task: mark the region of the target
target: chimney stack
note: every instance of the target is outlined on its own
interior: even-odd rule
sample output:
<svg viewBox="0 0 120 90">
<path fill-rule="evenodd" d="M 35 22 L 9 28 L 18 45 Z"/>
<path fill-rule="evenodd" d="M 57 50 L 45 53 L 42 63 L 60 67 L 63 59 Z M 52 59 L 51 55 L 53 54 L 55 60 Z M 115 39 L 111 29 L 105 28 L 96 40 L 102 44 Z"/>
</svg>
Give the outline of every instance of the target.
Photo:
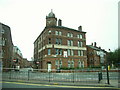
<svg viewBox="0 0 120 90">
<path fill-rule="evenodd" d="M 93 46 L 93 43 L 90 44 Z"/>
<path fill-rule="evenodd" d="M 82 26 L 79 26 L 78 29 L 80 31 L 82 31 Z"/>
<path fill-rule="evenodd" d="M 58 26 L 62 26 L 62 20 L 60 18 L 58 21 Z"/>
<path fill-rule="evenodd" d="M 97 47 L 97 43 L 95 41 L 94 43 L 94 47 Z"/>
</svg>

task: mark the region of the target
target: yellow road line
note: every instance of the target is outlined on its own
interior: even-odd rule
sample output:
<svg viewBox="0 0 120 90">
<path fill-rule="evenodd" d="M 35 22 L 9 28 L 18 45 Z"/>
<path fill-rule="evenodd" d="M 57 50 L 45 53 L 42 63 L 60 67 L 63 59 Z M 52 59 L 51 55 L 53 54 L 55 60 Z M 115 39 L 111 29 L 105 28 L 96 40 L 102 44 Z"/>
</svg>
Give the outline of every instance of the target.
<svg viewBox="0 0 120 90">
<path fill-rule="evenodd" d="M 77 86 L 68 86 L 56 85 L 51 85 L 39 84 L 26 83 L 13 82 L 7 82 L 3 81 L 2 83 L 9 83 L 16 84 L 27 85 L 40 86 L 46 86 L 53 87 L 57 87 L 70 88 L 104 88 L 108 89 L 106 88 L 116 89 L 120 90 L 120 88 L 107 87 L 89 87 Z"/>
</svg>

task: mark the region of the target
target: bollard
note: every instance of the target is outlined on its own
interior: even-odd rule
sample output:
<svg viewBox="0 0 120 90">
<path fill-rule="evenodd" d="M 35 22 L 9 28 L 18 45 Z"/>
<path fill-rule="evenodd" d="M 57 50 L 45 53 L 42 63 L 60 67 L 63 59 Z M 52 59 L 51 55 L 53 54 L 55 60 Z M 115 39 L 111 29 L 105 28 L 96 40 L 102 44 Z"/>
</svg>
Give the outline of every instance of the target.
<svg viewBox="0 0 120 90">
<path fill-rule="evenodd" d="M 99 84 L 102 79 L 102 72 L 98 72 L 98 82 Z"/>
</svg>

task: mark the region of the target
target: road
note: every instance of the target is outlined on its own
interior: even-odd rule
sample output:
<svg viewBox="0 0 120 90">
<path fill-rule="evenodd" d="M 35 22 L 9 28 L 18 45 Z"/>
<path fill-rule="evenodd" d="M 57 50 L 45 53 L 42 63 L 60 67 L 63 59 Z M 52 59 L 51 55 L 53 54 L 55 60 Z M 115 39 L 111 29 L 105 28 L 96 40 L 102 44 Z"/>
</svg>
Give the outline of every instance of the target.
<svg viewBox="0 0 120 90">
<path fill-rule="evenodd" d="M 4 88 L 24 88 L 21 90 L 24 90 L 26 88 L 34 88 L 32 89 L 39 88 L 73 88 L 72 90 L 76 89 L 75 88 L 79 88 L 79 90 L 120 90 L 120 89 L 115 88 L 117 89 L 109 87 L 89 87 L 75 86 L 70 86 L 56 85 L 50 85 L 40 84 L 26 83 L 20 82 L 22 83 L 18 82 L 4 82 L 2 83 L 2 87 L 3 89 L 1 90 L 4 90 Z M 65 90 L 66 90 L 67 89 L 65 89 Z"/>
</svg>

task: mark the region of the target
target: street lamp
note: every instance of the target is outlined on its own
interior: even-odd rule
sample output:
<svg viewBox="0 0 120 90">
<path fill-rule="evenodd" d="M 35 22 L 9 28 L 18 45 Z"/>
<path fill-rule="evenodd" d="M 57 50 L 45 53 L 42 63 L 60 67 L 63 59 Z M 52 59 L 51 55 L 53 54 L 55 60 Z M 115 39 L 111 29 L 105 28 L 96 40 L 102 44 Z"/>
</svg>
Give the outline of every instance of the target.
<svg viewBox="0 0 120 90">
<path fill-rule="evenodd" d="M 110 84 L 109 79 L 109 75 L 108 64 L 108 58 L 106 61 L 106 66 L 107 78 L 107 84 Z M 109 53 L 107 54 L 109 54 L 111 50 L 109 48 Z"/>
</svg>

